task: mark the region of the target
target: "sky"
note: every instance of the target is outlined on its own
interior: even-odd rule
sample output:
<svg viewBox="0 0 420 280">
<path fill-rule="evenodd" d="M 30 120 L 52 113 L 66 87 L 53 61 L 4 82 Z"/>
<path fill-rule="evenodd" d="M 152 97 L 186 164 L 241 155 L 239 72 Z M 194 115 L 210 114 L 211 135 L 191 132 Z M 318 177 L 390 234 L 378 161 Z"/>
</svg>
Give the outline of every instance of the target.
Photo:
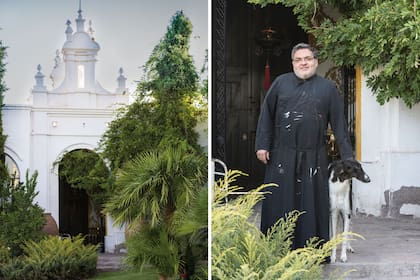
<svg viewBox="0 0 420 280">
<path fill-rule="evenodd" d="M 82 15 L 85 20 L 85 30 L 89 29 L 89 20 L 92 20 L 93 35 L 100 48 L 97 56 L 96 71 L 96 80 L 107 90 L 114 92 L 117 87 L 118 70 L 121 66 L 127 79 L 126 85 L 132 93 L 136 87 L 136 81 L 140 80 L 143 74 L 142 67 L 149 57 L 153 49 L 164 36 L 169 25 L 172 17 L 177 11 L 182 10 L 192 23 L 193 27 L 190 45 L 190 51 L 198 71 L 202 67 L 208 45 L 208 0 L 81 0 Z M 72 28 L 76 31 L 76 25 L 75 21 L 79 7 L 79 0 L 0 0 L 0 39 L 7 48 L 5 83 L 9 89 L 5 94 L 4 104 L 26 104 L 31 90 L 35 84 L 34 77 L 37 71 L 37 65 L 41 64 L 41 72 L 45 75 L 44 83 L 49 91 L 53 88 L 49 76 L 53 68 L 56 50 L 61 50 L 65 40 L 66 21 L 70 19 Z"/>
</svg>

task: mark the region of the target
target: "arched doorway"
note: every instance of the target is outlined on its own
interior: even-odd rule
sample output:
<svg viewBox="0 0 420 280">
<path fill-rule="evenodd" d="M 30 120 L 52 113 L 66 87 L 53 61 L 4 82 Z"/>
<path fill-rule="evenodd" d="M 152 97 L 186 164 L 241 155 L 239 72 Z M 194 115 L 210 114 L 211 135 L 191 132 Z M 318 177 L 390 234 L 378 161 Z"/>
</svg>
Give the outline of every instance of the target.
<svg viewBox="0 0 420 280">
<path fill-rule="evenodd" d="M 13 159 L 12 157 L 11 157 L 7 154 L 5 154 L 5 164 L 8 171 L 13 181 L 13 184 L 11 185 L 15 186 L 19 184 L 21 175 L 18 167 L 16 163 Z"/>
<path fill-rule="evenodd" d="M 58 170 L 59 174 L 59 234 L 64 235 L 76 236 L 80 234 L 85 236 L 85 242 L 92 244 L 100 244 L 103 251 L 105 229 L 105 219 L 101 212 L 102 205 L 105 191 L 101 185 L 106 181 L 108 172 L 106 166 L 95 152 L 85 149 L 78 149 L 65 154 L 60 161 Z"/>
<path fill-rule="evenodd" d="M 266 92 L 266 86 L 278 75 L 292 70 L 290 54 L 291 48 L 299 42 L 307 42 L 311 39 L 297 24 L 297 20 L 291 9 L 280 5 L 268 5 L 264 8 L 250 4 L 242 0 L 214 0 L 212 4 L 212 101 L 212 157 L 223 161 L 229 169 L 240 170 L 250 175 L 239 178 L 238 184 L 248 190 L 258 186 L 263 183 L 265 166 L 256 159 L 255 152 L 255 142 L 256 128 L 260 111 Z"/>
</svg>

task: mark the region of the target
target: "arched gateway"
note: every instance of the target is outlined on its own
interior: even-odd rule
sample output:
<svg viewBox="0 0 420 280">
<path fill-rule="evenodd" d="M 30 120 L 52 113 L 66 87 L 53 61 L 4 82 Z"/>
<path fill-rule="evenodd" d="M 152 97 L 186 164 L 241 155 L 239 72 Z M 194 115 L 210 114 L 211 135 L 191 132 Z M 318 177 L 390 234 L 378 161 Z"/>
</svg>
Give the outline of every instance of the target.
<svg viewBox="0 0 420 280">
<path fill-rule="evenodd" d="M 95 72 L 96 57 L 100 47 L 93 37 L 85 30 L 85 21 L 80 7 L 74 24 L 77 31 L 73 31 L 72 23 L 68 19 L 65 29 L 65 40 L 61 52 L 57 51 L 54 67 L 49 77 L 52 81 L 52 89 L 48 89 L 44 84 L 45 77 L 39 64 L 35 78 L 35 84 L 31 92 L 30 104 L 22 105 L 7 104 L 2 108 L 3 114 L 4 134 L 7 135 L 6 151 L 14 151 L 7 154 L 23 174 L 27 169 L 32 174 L 35 170 L 39 172 L 37 186 L 39 193 L 36 199 L 39 205 L 49 213 L 60 228 L 60 233 L 90 233 L 91 216 L 88 194 L 70 189 L 66 182 L 60 182 L 59 169 L 59 163 L 63 156 L 75 150 L 82 149 L 91 151 L 95 150 L 101 137 L 106 130 L 108 124 L 115 116 L 115 111 L 119 105 L 128 103 L 128 96 L 122 69 L 116 69 L 118 85 L 116 92 L 111 92 L 103 88 L 96 79 Z M 114 246 L 124 241 L 124 228 L 112 228 L 112 218 L 107 217 L 105 244 L 105 251 L 114 251 Z M 72 210 L 73 201 L 78 201 L 77 207 Z"/>
</svg>

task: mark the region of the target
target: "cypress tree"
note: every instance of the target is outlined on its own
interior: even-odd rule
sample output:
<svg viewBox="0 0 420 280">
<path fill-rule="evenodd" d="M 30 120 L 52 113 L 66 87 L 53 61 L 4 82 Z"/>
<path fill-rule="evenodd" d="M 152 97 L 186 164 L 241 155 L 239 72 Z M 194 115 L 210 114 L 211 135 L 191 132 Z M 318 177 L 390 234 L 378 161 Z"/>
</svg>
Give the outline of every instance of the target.
<svg viewBox="0 0 420 280">
<path fill-rule="evenodd" d="M 5 142 L 7 137 L 3 134 L 3 130 L 2 111 L 0 111 L 0 211 L 2 211 L 3 205 L 3 199 L 8 193 L 6 189 L 9 185 L 10 181 L 9 175 L 7 169 L 5 165 L 5 151 L 4 153 Z M 5 65 L 4 60 L 6 56 L 6 47 L 4 47 L 2 41 L 0 41 L 0 103 L 1 109 L 3 106 L 4 93 L 8 90 L 4 81 L 4 77 L 6 69 Z"/>
<path fill-rule="evenodd" d="M 36 181 L 38 173 L 35 171 L 33 175 L 29 177 L 29 171 L 26 172 L 26 183 L 19 182 L 17 186 L 10 176 L 5 163 L 5 147 L 6 137 L 3 133 L 2 111 L 0 113 L 0 205 L 0 247 L 4 246 L 8 247 L 12 256 L 17 256 L 23 253 L 21 246 L 26 240 L 39 240 L 43 235 L 42 230 L 45 223 L 45 219 L 43 215 L 43 209 L 37 204 L 33 202 L 38 193 L 36 190 Z M 7 88 L 4 81 L 4 76 L 6 69 L 6 65 L 4 61 L 6 54 L 6 49 L 0 40 L 0 103 L 3 108 L 3 98 Z"/>
</svg>

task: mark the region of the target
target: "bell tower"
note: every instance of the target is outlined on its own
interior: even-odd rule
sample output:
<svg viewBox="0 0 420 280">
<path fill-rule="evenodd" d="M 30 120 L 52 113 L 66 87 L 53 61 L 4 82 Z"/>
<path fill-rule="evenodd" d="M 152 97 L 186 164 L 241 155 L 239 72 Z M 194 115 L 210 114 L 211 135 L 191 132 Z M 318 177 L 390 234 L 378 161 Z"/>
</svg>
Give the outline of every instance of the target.
<svg viewBox="0 0 420 280">
<path fill-rule="evenodd" d="M 100 49 L 99 45 L 91 35 L 93 32 L 92 28 L 90 25 L 91 34 L 87 33 L 85 30 L 85 20 L 82 15 L 81 4 L 79 1 L 78 17 L 75 19 L 76 25 L 76 32 L 73 32 L 70 19 L 66 23 L 67 27 L 65 31 L 66 35 L 66 40 L 62 49 L 63 59 L 65 66 L 65 72 L 64 79 L 60 85 L 51 91 L 59 93 L 64 92 L 87 92 L 108 93 L 96 80 L 95 73 L 96 56 Z"/>
</svg>

